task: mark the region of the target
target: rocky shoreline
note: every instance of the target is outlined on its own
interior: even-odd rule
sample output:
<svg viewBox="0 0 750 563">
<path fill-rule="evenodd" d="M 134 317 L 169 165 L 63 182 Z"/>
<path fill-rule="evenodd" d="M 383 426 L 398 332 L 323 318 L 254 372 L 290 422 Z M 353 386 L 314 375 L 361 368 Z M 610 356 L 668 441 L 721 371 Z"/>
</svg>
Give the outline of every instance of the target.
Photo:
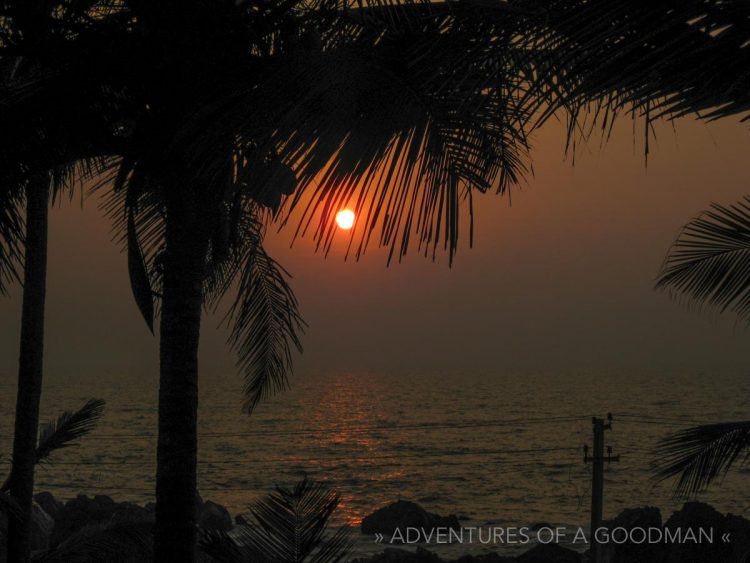
<svg viewBox="0 0 750 563">
<path fill-rule="evenodd" d="M 699 502 L 689 502 L 663 522 L 659 508 L 647 507 L 623 510 L 619 515 L 603 524 L 600 537 L 610 539 L 602 546 L 604 559 L 609 563 L 750 563 L 750 521 L 740 516 L 720 513 L 710 505 Z M 356 559 L 351 563 L 583 563 L 588 561 L 587 543 L 580 552 L 561 545 L 531 541 L 528 550 L 516 557 L 501 556 L 498 552 L 481 555 L 467 555 L 452 559 L 443 559 L 429 550 L 429 546 L 418 546 L 416 550 L 388 547 L 380 554 L 367 558 Z M 461 529 L 456 516 L 441 516 L 430 513 L 413 503 L 400 501 L 381 509 L 362 520 L 362 533 L 382 534 L 392 538 L 395 531 L 401 527 Z M 539 529 L 554 529 L 550 526 L 540 525 Z M 534 537 L 532 526 L 527 534 Z"/>
<path fill-rule="evenodd" d="M 663 522 L 659 508 L 647 507 L 625 510 L 615 518 L 605 523 L 605 528 L 611 532 L 618 531 L 619 537 L 603 547 L 606 561 L 612 563 L 750 563 L 750 521 L 740 516 L 720 513 L 709 505 L 698 502 L 689 502 Z M 444 559 L 432 551 L 429 543 L 416 545 L 389 545 L 395 532 L 408 528 L 426 530 L 460 530 L 462 525 L 456 516 L 442 516 L 427 511 L 417 504 L 406 501 L 398 501 L 373 512 L 362 520 L 360 533 L 369 536 L 384 535 L 387 539 L 380 553 L 364 558 L 353 559 L 351 563 L 582 563 L 587 560 L 586 545 L 577 551 L 555 543 L 529 542 L 527 550 L 519 556 L 509 557 L 493 552 L 482 555 L 466 555 L 453 559 Z M 32 542 L 35 551 L 53 547 L 86 527 L 112 525 L 138 522 L 149 523 L 154 520 L 154 504 L 150 503 L 144 506 L 129 502 L 117 502 L 105 495 L 90 497 L 82 494 L 63 503 L 47 491 L 34 495 Z M 231 532 L 234 527 L 248 524 L 240 514 L 233 519 L 224 507 L 211 501 L 198 499 L 198 523 L 201 528 Z M 640 535 L 635 535 L 635 541 L 621 541 L 630 532 L 642 529 L 664 532 L 668 538 L 674 539 L 678 531 L 703 529 L 712 531 L 710 540 L 696 541 L 682 537 L 680 541 L 639 541 Z"/>
</svg>

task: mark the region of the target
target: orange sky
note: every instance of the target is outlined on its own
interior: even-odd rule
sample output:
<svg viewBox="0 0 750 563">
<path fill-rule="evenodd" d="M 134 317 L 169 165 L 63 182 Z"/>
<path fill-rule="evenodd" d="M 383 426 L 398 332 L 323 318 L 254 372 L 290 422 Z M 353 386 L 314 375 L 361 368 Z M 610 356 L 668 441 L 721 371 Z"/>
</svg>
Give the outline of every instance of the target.
<svg viewBox="0 0 750 563">
<path fill-rule="evenodd" d="M 489 194 L 476 198 L 475 248 L 462 245 L 451 270 L 444 255 L 434 264 L 413 252 L 404 263 L 385 268 L 386 252 L 371 248 L 362 261 L 344 261 L 336 248 L 327 259 L 313 253 L 311 240 L 298 241 L 290 250 L 291 229 L 269 237 L 267 248 L 294 276 L 293 284 L 310 327 L 304 341 L 306 353 L 298 363 L 299 373 L 322 370 L 380 371 L 566 371 L 584 369 L 650 369 L 729 370 L 750 368 L 750 332 L 736 328 L 731 319 L 720 320 L 688 311 L 651 289 L 663 256 L 680 226 L 712 201 L 729 203 L 750 192 L 747 125 L 734 119 L 708 125 L 683 118 L 674 133 L 669 125 L 659 127 L 647 169 L 644 165 L 640 135 L 634 140 L 631 121 L 622 120 L 609 143 L 601 149 L 597 140 L 578 152 L 575 167 L 563 157 L 563 127 L 551 122 L 533 138 L 535 176 L 512 194 L 512 201 Z M 128 289 L 125 257 L 110 240 L 109 227 L 91 199 L 81 209 L 77 202 L 54 209 L 51 223 L 46 368 L 49 377 L 72 377 L 76 374 L 156 372 L 157 343 L 141 322 Z M 19 291 L 0 301 L 0 376 L 14 377 L 18 343 Z M 221 319 L 208 316 L 203 330 L 201 368 L 206 376 L 231 370 L 234 359 L 223 343 L 226 333 L 215 329 Z"/>
</svg>

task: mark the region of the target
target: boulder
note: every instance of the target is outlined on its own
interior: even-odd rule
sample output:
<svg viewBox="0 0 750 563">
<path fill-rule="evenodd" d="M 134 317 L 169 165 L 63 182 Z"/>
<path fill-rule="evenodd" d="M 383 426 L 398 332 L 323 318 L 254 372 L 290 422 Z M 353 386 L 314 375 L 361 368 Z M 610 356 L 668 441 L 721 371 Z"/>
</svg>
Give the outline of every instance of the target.
<svg viewBox="0 0 750 563">
<path fill-rule="evenodd" d="M 202 504 L 198 516 L 198 523 L 200 527 L 207 529 L 215 529 L 223 531 L 228 531 L 232 529 L 233 525 L 232 519 L 227 510 L 222 506 L 209 500 Z"/>
<path fill-rule="evenodd" d="M 554 544 L 540 544 L 518 557 L 516 561 L 519 563 L 580 563 L 584 560 L 582 555 L 570 549 Z M 634 561 L 629 563 L 635 563 Z"/>
<path fill-rule="evenodd" d="M 123 502 L 117 504 L 109 521 L 110 524 L 119 523 L 146 522 L 153 522 L 155 516 L 153 511 L 134 503 L 128 502 Z"/>
<path fill-rule="evenodd" d="M 52 546 L 59 544 L 74 533 L 89 524 L 102 524 L 109 520 L 114 510 L 114 501 L 109 497 L 98 495 L 92 499 L 85 495 L 79 495 L 65 503 L 57 515 L 51 541 Z"/>
<path fill-rule="evenodd" d="M 149 521 L 153 520 L 153 514 L 145 508 L 130 502 L 117 503 L 111 497 L 104 495 L 98 495 L 90 498 L 85 495 L 80 495 L 65 503 L 59 511 L 55 519 L 55 524 L 50 541 L 50 546 L 55 546 L 85 526 L 124 522 Z"/>
<path fill-rule="evenodd" d="M 730 514 L 724 516 L 708 504 L 697 502 L 689 502 L 671 516 L 665 525 L 665 529 L 684 531 L 691 528 L 697 535 L 700 529 L 712 534 L 712 542 L 705 539 L 699 542 L 691 541 L 666 545 L 666 554 L 663 563 L 748 563 L 750 559 L 750 521 L 742 517 Z M 723 540 L 724 534 L 728 534 L 728 542 Z"/>
<path fill-rule="evenodd" d="M 8 523 L 6 514 L 0 510 L 0 563 L 6 563 L 7 541 L 7 527 Z"/>
<path fill-rule="evenodd" d="M 454 562 L 456 563 L 515 563 L 516 560 L 511 558 L 501 556 L 496 553 L 491 553 L 487 554 L 475 556 L 471 555 L 462 556 Z"/>
<path fill-rule="evenodd" d="M 446 517 L 428 512 L 416 503 L 401 500 L 379 509 L 362 520 L 361 527 L 362 533 L 367 534 L 379 533 L 391 537 L 397 528 L 405 534 L 405 528 L 410 527 L 430 529 L 440 527 L 455 529 L 460 529 L 461 525 L 454 514 Z"/>
<path fill-rule="evenodd" d="M 50 540 L 55 524 L 54 519 L 36 502 L 32 502 L 30 534 L 30 543 L 32 551 L 48 549 L 50 545 Z"/>
<path fill-rule="evenodd" d="M 34 501 L 54 520 L 64 504 L 57 500 L 52 493 L 45 491 L 34 495 Z"/>
<path fill-rule="evenodd" d="M 601 546 L 603 551 L 604 560 L 613 563 L 631 563 L 636 561 L 640 563 L 660 563 L 664 556 L 664 544 L 650 544 L 646 542 L 640 544 L 632 543 L 619 544 L 610 542 Z M 623 528 L 630 531 L 634 528 L 662 528 L 662 517 L 658 508 L 648 506 L 634 509 L 625 509 L 616 517 L 612 520 L 605 522 L 603 526 L 611 530 L 618 528 Z"/>
<path fill-rule="evenodd" d="M 729 547 L 727 555 L 727 563 L 750 563 L 750 521 L 740 516 L 729 514 L 725 517 L 724 533 L 729 533 Z"/>
<path fill-rule="evenodd" d="M 435 554 L 421 547 L 417 547 L 416 551 L 411 551 L 395 548 L 385 548 L 383 552 L 366 559 L 355 559 L 350 563 L 446 563 Z"/>
<path fill-rule="evenodd" d="M 665 530 L 671 530 L 673 534 L 679 530 L 684 534 L 690 528 L 697 536 L 699 529 L 713 532 L 713 542 L 705 541 L 701 543 L 693 542 L 671 543 L 665 546 L 667 553 L 663 563 L 729 563 L 728 557 L 731 553 L 731 543 L 722 543 L 721 537 L 725 531 L 725 517 L 711 506 L 700 502 L 687 502 L 681 510 L 673 513 L 664 526 Z"/>
</svg>

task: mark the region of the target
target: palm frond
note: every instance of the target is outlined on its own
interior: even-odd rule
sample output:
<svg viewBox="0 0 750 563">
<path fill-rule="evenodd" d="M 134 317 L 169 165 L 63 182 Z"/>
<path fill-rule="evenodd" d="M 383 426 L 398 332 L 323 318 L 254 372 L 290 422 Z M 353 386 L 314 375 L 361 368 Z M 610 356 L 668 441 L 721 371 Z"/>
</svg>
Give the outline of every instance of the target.
<svg viewBox="0 0 750 563">
<path fill-rule="evenodd" d="M 347 557 L 351 549 L 350 530 L 345 526 L 331 534 L 326 534 L 329 519 L 338 504 L 338 495 L 321 484 L 305 478 L 292 489 L 277 487 L 275 491 L 250 507 L 255 522 L 237 528 L 230 534 L 216 530 L 205 530 L 199 542 L 199 549 L 220 563 L 337 563 Z"/>
<path fill-rule="evenodd" d="M 72 412 L 67 411 L 59 415 L 57 419 L 44 426 L 40 432 L 36 453 L 36 463 L 46 462 L 52 453 L 56 450 L 72 446 L 81 438 L 93 430 L 103 415 L 106 402 L 100 399 L 89 399 L 79 410 Z"/>
<path fill-rule="evenodd" d="M 245 375 L 245 408 L 250 413 L 264 397 L 286 388 L 288 384 L 288 376 L 291 372 L 293 348 L 301 351 L 300 334 L 305 325 L 298 309 L 298 303 L 286 278 L 289 274 L 266 253 L 262 246 L 262 226 L 256 220 L 250 222 L 248 233 L 254 232 L 246 243 L 246 254 L 239 270 L 240 281 L 237 296 L 229 314 L 232 326 L 229 342 L 238 354 L 238 365 Z"/>
<path fill-rule="evenodd" d="M 452 259 L 461 231 L 464 212 L 468 217 L 467 233 L 471 231 L 471 192 L 493 189 L 503 192 L 523 178 L 528 169 L 528 138 L 536 111 L 551 98 L 551 76 L 533 71 L 531 37 L 519 32 L 527 26 L 519 10 L 487 9 L 467 3 L 434 6 L 424 2 L 395 2 L 390 8 L 370 6 L 336 12 L 303 12 L 303 27 L 321 37 L 321 48 L 302 49 L 295 43 L 264 62 L 261 71 L 267 78 L 259 82 L 256 70 L 234 74 L 179 137 L 189 145 L 178 143 L 179 149 L 201 164 L 201 172 L 209 177 L 221 175 L 225 167 L 227 130 L 234 131 L 237 144 L 277 155 L 281 162 L 293 170 L 298 184 L 279 216 L 282 221 L 295 220 L 298 235 L 311 231 L 321 248 L 329 249 L 335 229 L 333 219 L 340 206 L 351 205 L 360 218 L 351 232 L 354 254 L 362 255 L 374 234 L 378 243 L 391 249 L 391 256 L 403 256 L 412 241 L 426 253 L 445 247 Z M 259 167 L 249 167 L 248 176 L 258 183 Z"/>
<path fill-rule="evenodd" d="M 339 499 L 338 495 L 320 483 L 305 478 L 292 489 L 277 487 L 275 491 L 251 507 L 251 513 L 256 521 L 256 525 L 243 528 L 242 538 L 255 552 L 276 563 L 335 563 L 344 559 L 348 554 L 351 542 L 347 528 L 342 528 L 336 533 L 326 536 L 328 521 L 338 505 Z"/>
<path fill-rule="evenodd" d="M 616 112 L 630 105 L 648 120 L 664 115 L 672 117 L 693 113 L 709 119 L 747 113 L 750 108 L 750 96 L 743 86 L 750 78 L 750 55 L 745 47 L 750 39 L 750 28 L 747 24 L 750 6 L 741 0 L 689 0 L 675 4 L 648 1 L 620 2 L 569 0 L 546 2 L 548 34 L 541 35 L 539 44 L 547 54 L 554 74 L 560 78 L 561 90 L 570 99 L 577 98 L 578 103 L 601 100 L 606 109 Z"/>
<path fill-rule="evenodd" d="M 226 89 L 199 122 L 201 135 L 189 132 L 184 136 L 227 152 L 220 141 L 232 129 L 246 145 L 266 143 L 294 170 L 300 184 L 280 217 L 288 222 L 296 208 L 297 235 L 310 231 L 323 249 L 331 248 L 335 212 L 345 204 L 354 207 L 360 218 L 351 233 L 353 253 L 362 255 L 373 233 L 380 232 L 378 243 L 391 248 L 391 256 L 403 257 L 412 238 L 427 252 L 444 246 L 452 257 L 460 234 L 461 203 L 467 206 L 471 233 L 471 194 L 495 186 L 502 192 L 521 179 L 528 168 L 528 136 L 532 130 L 562 107 L 570 114 L 570 135 L 601 122 L 606 129 L 622 110 L 645 118 L 647 137 L 651 122 L 659 116 L 703 111 L 706 117 L 733 115 L 750 109 L 748 90 L 742 86 L 750 75 L 746 2 L 683 2 L 680 7 L 652 2 L 617 3 L 568 0 L 491 5 L 485 2 L 432 3 L 413 0 L 362 3 L 322 1 L 297 7 L 302 32 L 319 36 L 317 49 L 300 49 L 298 34 L 285 43 L 283 35 L 269 41 L 265 67 L 247 80 L 222 85 Z M 192 152 L 201 164 L 211 160 L 205 147 Z M 226 157 L 221 154 L 213 168 L 220 169 Z M 257 75 L 266 73 L 269 79 L 258 82 Z"/>
<path fill-rule="evenodd" d="M 153 333 L 153 324 L 158 312 L 162 281 L 162 263 L 165 235 L 164 210 L 158 187 L 144 171 L 144 166 L 137 163 L 135 157 L 128 153 L 116 165 L 110 168 L 110 174 L 102 179 L 94 188 L 94 192 L 104 192 L 100 207 L 103 212 L 112 222 L 113 239 L 126 251 L 131 289 L 137 306 L 149 330 Z"/>
<path fill-rule="evenodd" d="M 146 522 L 124 522 L 115 524 L 86 526 L 55 547 L 32 558 L 33 563 L 98 563 L 104 561 L 115 563 L 132 563 L 136 561 L 150 561 L 153 556 L 152 539 L 153 533 L 153 524 Z"/>
<path fill-rule="evenodd" d="M 658 278 L 656 287 L 691 299 L 701 304 L 716 307 L 721 311 L 732 311 L 745 320 L 750 320 L 750 198 L 746 197 L 739 202 L 726 206 L 716 204 L 684 226 L 668 253 Z"/>
<path fill-rule="evenodd" d="M 702 491 L 717 478 L 723 476 L 737 461 L 746 462 L 750 454 L 750 421 L 743 421 L 705 425 L 689 428 L 667 437 L 659 443 L 656 452 L 658 460 L 653 464 L 656 470 L 656 478 L 661 480 L 678 477 L 674 493 L 679 496 L 695 494 Z"/>
<path fill-rule="evenodd" d="M 217 563 L 260 563 L 265 563 L 265 558 L 257 554 L 252 554 L 247 546 L 238 544 L 226 531 L 211 528 L 201 530 L 201 534 L 198 541 L 198 549 Z"/>
<path fill-rule="evenodd" d="M 154 311 L 154 299 L 145 258 L 136 229 L 135 218 L 135 210 L 131 208 L 126 211 L 128 215 L 127 230 L 127 243 L 128 269 L 131 288 L 137 305 L 149 329 L 153 335 Z"/>
<path fill-rule="evenodd" d="M 0 295 L 6 294 L 9 285 L 20 280 L 18 271 L 22 261 L 22 247 L 24 235 L 24 223 L 21 208 L 23 197 L 23 188 L 13 184 L 4 177 L 0 181 Z"/>
</svg>

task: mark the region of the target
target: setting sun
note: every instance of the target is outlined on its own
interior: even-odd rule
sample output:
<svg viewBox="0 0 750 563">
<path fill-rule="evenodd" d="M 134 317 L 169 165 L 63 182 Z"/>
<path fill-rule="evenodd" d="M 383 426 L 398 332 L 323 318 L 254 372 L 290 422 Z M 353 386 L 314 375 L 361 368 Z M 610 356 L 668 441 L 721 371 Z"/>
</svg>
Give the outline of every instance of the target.
<svg viewBox="0 0 750 563">
<path fill-rule="evenodd" d="M 354 212 L 348 209 L 344 209 L 337 213 L 335 219 L 337 224 L 339 228 L 347 230 L 351 229 L 354 223 L 355 217 Z"/>
</svg>

